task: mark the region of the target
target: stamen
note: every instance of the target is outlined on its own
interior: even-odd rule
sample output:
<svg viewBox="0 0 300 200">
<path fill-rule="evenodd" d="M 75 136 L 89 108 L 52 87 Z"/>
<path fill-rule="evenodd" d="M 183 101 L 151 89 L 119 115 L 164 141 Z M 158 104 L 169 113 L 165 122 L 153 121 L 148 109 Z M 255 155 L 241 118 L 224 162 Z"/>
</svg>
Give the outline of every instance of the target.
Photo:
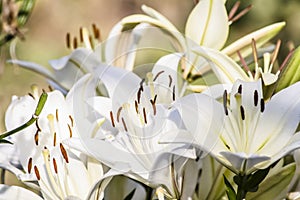
<svg viewBox="0 0 300 200">
<path fill-rule="evenodd" d="M 82 27 L 80 27 L 79 32 L 80 37 L 78 38 L 80 38 L 80 42 L 83 43 L 83 32 Z"/>
<path fill-rule="evenodd" d="M 30 93 L 27 94 L 35 100 L 35 97 Z"/>
<path fill-rule="evenodd" d="M 92 49 L 94 49 L 94 43 L 91 35 L 89 35 L 88 40 L 89 38 L 89 42 L 90 44 Z"/>
<path fill-rule="evenodd" d="M 100 39 L 100 32 L 96 25 L 94 24 L 92 24 L 93 33 L 95 38 L 98 39 Z"/>
<path fill-rule="evenodd" d="M 137 93 L 137 98 L 139 104 L 140 102 L 141 94 L 142 88 L 140 87 Z"/>
<path fill-rule="evenodd" d="M 242 105 L 240 107 L 241 116 L 242 120 L 245 120 L 245 111 Z"/>
<path fill-rule="evenodd" d="M 117 122 L 119 122 L 120 115 L 122 110 L 122 106 L 118 109 L 117 114 Z"/>
<path fill-rule="evenodd" d="M 112 126 L 115 127 L 114 119 L 112 111 L 110 111 L 110 115 Z"/>
<path fill-rule="evenodd" d="M 152 106 L 153 110 L 153 114 L 156 115 L 156 108 L 155 101 L 151 100 L 150 101 L 150 102 Z M 156 96 L 157 96 L 157 95 L 156 94 Z M 155 100 L 156 100 L 156 99 L 155 98 Z"/>
<path fill-rule="evenodd" d="M 170 88 L 172 83 L 172 79 L 171 75 L 167 76 L 169 77 L 169 88 Z"/>
<path fill-rule="evenodd" d="M 56 132 L 54 132 L 53 143 L 54 148 L 56 145 Z"/>
<path fill-rule="evenodd" d="M 245 71 L 249 72 L 250 70 L 247 64 L 246 63 L 245 59 L 244 59 L 239 51 L 237 51 L 238 56 L 245 70 Z"/>
<path fill-rule="evenodd" d="M 156 80 L 162 73 L 164 73 L 164 70 L 163 70 L 159 72 L 158 72 L 154 78 L 153 81 L 157 81 Z"/>
<path fill-rule="evenodd" d="M 71 41 L 70 43 L 71 38 L 70 33 L 67 33 L 66 36 L 66 45 L 69 50 L 71 47 Z"/>
<path fill-rule="evenodd" d="M 154 97 L 153 103 L 155 104 L 157 99 L 157 93 Z"/>
<path fill-rule="evenodd" d="M 254 106 L 257 106 L 258 104 L 258 92 L 256 89 L 254 92 Z"/>
<path fill-rule="evenodd" d="M 135 99 L 135 108 L 137 115 L 139 113 L 138 108 L 138 103 Z"/>
<path fill-rule="evenodd" d="M 173 101 L 175 101 L 175 86 L 174 84 L 173 89 L 172 94 L 173 92 L 172 97 Z"/>
<path fill-rule="evenodd" d="M 281 43 L 281 40 L 278 40 L 276 44 L 276 46 L 272 56 L 272 60 L 270 65 L 270 69 L 274 64 L 278 55 Z"/>
<path fill-rule="evenodd" d="M 225 144 L 226 148 L 228 148 L 228 150 L 231 150 L 230 146 L 227 144 Z"/>
<path fill-rule="evenodd" d="M 73 47 L 75 50 L 78 46 L 77 38 L 75 36 L 73 39 Z"/>
<path fill-rule="evenodd" d="M 40 179 L 40 174 L 38 169 L 37 166 L 34 166 L 34 168 L 35 174 L 37 179 L 40 180 L 41 178 Z"/>
<path fill-rule="evenodd" d="M 124 128 L 126 132 L 128 131 L 127 128 L 124 118 L 122 116 L 122 121 Z"/>
<path fill-rule="evenodd" d="M 147 123 L 147 119 L 145 107 L 144 106 L 143 111 L 144 121 L 146 125 Z"/>
<path fill-rule="evenodd" d="M 54 89 L 49 85 L 48 84 L 48 88 L 51 93 Z"/>
<path fill-rule="evenodd" d="M 71 122 L 71 126 L 73 127 L 74 125 L 74 121 L 71 115 L 69 115 L 69 118 Z"/>
<path fill-rule="evenodd" d="M 223 104 L 225 115 L 228 116 L 227 100 L 227 90 L 224 90 L 223 97 Z"/>
<path fill-rule="evenodd" d="M 32 157 L 30 157 L 28 161 L 28 173 L 30 174 L 31 173 L 32 165 Z"/>
<path fill-rule="evenodd" d="M 70 138 L 72 138 L 72 130 L 69 124 L 66 125 L 68 125 L 69 133 Z"/>
<path fill-rule="evenodd" d="M 260 102 L 261 108 L 261 112 L 264 112 L 265 108 L 265 104 L 264 99 L 261 99 Z"/>
<path fill-rule="evenodd" d="M 245 9 L 244 9 L 238 14 L 229 21 L 232 23 L 236 21 L 246 14 L 248 12 L 249 12 L 252 7 L 252 5 L 247 6 Z"/>
<path fill-rule="evenodd" d="M 36 146 L 38 146 L 39 134 L 38 136 L 39 131 L 37 130 L 34 136 L 34 138 Z"/>
<path fill-rule="evenodd" d="M 234 5 L 230 11 L 228 16 L 228 20 L 231 21 L 231 20 L 235 14 L 238 9 L 240 5 L 240 1 L 237 1 Z"/>
<path fill-rule="evenodd" d="M 292 49 L 288 54 L 281 65 L 280 64 L 279 71 L 282 71 L 288 61 L 294 52 L 294 49 Z"/>
<path fill-rule="evenodd" d="M 256 40 L 255 42 L 254 38 L 252 38 L 252 48 L 253 56 L 256 66 L 258 63 L 258 54 L 256 44 Z"/>
<path fill-rule="evenodd" d="M 62 143 L 60 143 L 60 149 L 63 157 L 67 163 L 69 163 L 68 156 L 66 151 Z"/>
<path fill-rule="evenodd" d="M 140 87 L 141 91 L 144 91 L 143 86 L 144 81 L 145 83 L 145 79 L 142 79 L 140 83 Z"/>
<path fill-rule="evenodd" d="M 56 109 L 56 121 L 59 122 L 58 111 L 58 109 Z"/>
<path fill-rule="evenodd" d="M 53 158 L 53 164 L 54 170 L 56 174 L 58 173 L 57 164 L 55 158 Z"/>
<path fill-rule="evenodd" d="M 241 94 L 242 94 L 242 85 L 239 85 L 238 89 L 238 93 Z"/>
</svg>

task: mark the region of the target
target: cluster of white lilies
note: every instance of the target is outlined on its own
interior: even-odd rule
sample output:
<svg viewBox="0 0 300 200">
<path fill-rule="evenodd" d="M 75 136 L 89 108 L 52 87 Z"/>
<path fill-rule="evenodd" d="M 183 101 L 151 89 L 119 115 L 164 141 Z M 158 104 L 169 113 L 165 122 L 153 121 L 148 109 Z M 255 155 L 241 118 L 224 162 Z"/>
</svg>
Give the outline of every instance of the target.
<svg viewBox="0 0 300 200">
<path fill-rule="evenodd" d="M 171 22 L 157 11 L 146 6 L 141 7 L 145 14 L 129 15 L 116 24 L 105 41 L 101 41 L 99 31 L 95 25 L 92 32 L 81 27 L 79 39 L 67 34 L 67 45 L 72 51 L 70 55 L 50 61 L 51 69 L 27 61 L 13 60 L 8 61 L 35 71 L 45 76 L 51 85 L 50 90 L 42 91 L 35 86 L 27 96 L 13 98 L 6 112 L 5 124 L 8 131 L 0 136 L 0 167 L 11 172 L 28 187 L 8 186 L 3 179 L 0 188 L 0 199 L 160 199 L 227 199 L 231 200 L 252 199 L 300 199 L 300 161 L 296 150 L 300 147 L 300 135 L 297 131 L 300 118 L 300 79 L 298 71 L 300 56 L 299 48 L 291 51 L 281 64 L 277 59 L 280 41 L 275 45 L 268 42 L 285 26 L 284 22 L 272 24 L 247 35 L 224 47 L 227 39 L 230 26 L 246 9 L 237 14 L 238 3 L 227 13 L 224 0 L 200 0 L 191 12 L 187 20 L 184 34 L 179 32 Z M 159 57 L 155 63 L 144 62 L 153 56 Z M 169 46 L 164 49 L 159 43 Z"/>
</svg>

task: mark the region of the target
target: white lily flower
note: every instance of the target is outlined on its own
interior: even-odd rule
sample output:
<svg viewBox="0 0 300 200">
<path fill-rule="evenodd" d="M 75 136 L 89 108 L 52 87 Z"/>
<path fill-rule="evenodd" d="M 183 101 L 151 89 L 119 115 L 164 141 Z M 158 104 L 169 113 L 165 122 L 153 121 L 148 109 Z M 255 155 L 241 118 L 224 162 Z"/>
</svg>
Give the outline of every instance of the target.
<svg viewBox="0 0 300 200">
<path fill-rule="evenodd" d="M 183 145 L 163 145 L 158 143 L 158 139 L 164 134 L 168 132 L 175 132 L 180 127 L 181 121 L 177 113 L 172 111 L 169 107 L 177 98 L 178 91 L 176 83 L 177 79 L 173 79 L 168 71 L 161 71 L 155 74 L 151 73 L 147 73 L 147 79 L 143 80 L 131 72 L 118 68 L 112 67 L 108 67 L 102 73 L 96 74 L 100 81 L 105 85 L 108 92 L 108 97 L 94 96 L 93 91 L 97 84 L 92 76 L 86 76 L 79 81 L 82 85 L 74 90 L 74 103 L 76 103 L 76 112 L 75 119 L 79 128 L 86 131 L 79 131 L 83 143 L 90 154 L 113 169 L 121 171 L 126 175 L 153 187 L 161 184 L 161 182 L 157 181 L 155 176 L 150 175 L 157 170 L 161 170 L 155 163 L 166 158 L 169 161 L 170 154 L 176 154 L 186 157 L 195 158 L 195 151 L 191 148 L 178 148 Z M 171 182 L 167 181 L 166 186 L 173 196 L 174 187 Z M 163 82 L 158 83 L 160 77 L 165 74 L 168 78 L 168 83 Z M 172 180 L 171 173 L 165 175 L 167 180 Z M 162 168 L 168 167 L 169 162 L 164 166 L 158 165 Z"/>
<path fill-rule="evenodd" d="M 93 186 L 103 175 L 103 171 L 101 163 L 91 158 L 72 149 L 65 144 L 69 139 L 78 137 L 76 126 L 72 116 L 72 112 L 70 108 L 72 104 L 72 97 L 65 98 L 59 91 L 48 92 L 48 98 L 44 107 L 36 123 L 11 136 L 11 140 L 18 153 L 19 160 L 25 172 L 21 173 L 17 171 L 18 178 L 25 182 L 38 181 L 40 189 L 44 199 L 64 199 L 69 198 L 84 199 L 94 191 L 91 191 Z M 20 126 L 29 120 L 38 102 L 38 96 L 34 95 L 27 95 L 23 97 L 14 97 L 6 112 L 5 120 L 7 129 L 10 130 Z"/>
<path fill-rule="evenodd" d="M 229 99 L 229 107 L 227 103 L 228 98 L 226 89 L 224 95 L 223 105 L 209 97 L 199 94 L 188 95 L 181 100 L 185 106 L 178 105 L 178 109 L 181 114 L 186 127 L 192 134 L 182 134 L 177 138 L 177 142 L 185 142 L 192 143 L 200 148 L 207 150 L 211 155 L 234 172 L 248 174 L 258 169 L 266 168 L 290 152 L 300 147 L 300 134 L 295 132 L 299 122 L 300 103 L 299 99 L 300 95 L 300 83 L 297 83 L 281 91 L 272 97 L 268 103 L 264 101 L 262 95 L 262 90 L 260 81 L 250 83 L 237 80 L 233 86 Z M 209 137 L 216 139 L 216 143 L 204 141 L 202 139 Z M 188 116 L 197 116 L 198 119 L 192 119 Z M 162 142 L 167 140 L 163 138 Z"/>
</svg>

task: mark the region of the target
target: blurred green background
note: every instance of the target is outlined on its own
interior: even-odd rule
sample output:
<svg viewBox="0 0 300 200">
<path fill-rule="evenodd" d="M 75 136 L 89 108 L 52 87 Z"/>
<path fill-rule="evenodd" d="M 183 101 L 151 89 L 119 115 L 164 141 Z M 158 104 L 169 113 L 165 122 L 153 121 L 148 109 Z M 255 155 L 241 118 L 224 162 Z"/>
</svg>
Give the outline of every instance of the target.
<svg viewBox="0 0 300 200">
<path fill-rule="evenodd" d="M 48 60 L 58 58 L 69 53 L 65 44 L 65 36 L 68 31 L 73 35 L 79 35 L 78 31 L 80 26 L 90 27 L 93 22 L 101 29 L 101 33 L 103 40 L 108 35 L 109 31 L 121 18 L 134 13 L 141 13 L 140 5 L 145 4 L 159 11 L 167 17 L 183 32 L 186 19 L 194 4 L 194 0 L 109 0 L 56 0 L 48 1 L 37 1 L 28 23 L 21 29 L 25 35 L 26 41 L 18 41 L 16 49 L 17 58 L 38 63 L 47 66 Z M 300 44 L 300 0 L 254 0 L 250 1 L 241 1 L 241 9 L 250 4 L 254 5 L 252 10 L 245 16 L 231 26 L 229 42 L 230 42 L 245 34 L 269 24 L 280 21 L 286 21 L 287 25 L 277 38 L 282 39 L 283 43 L 282 49 L 287 49 L 286 44 L 289 41 L 293 41 L 296 46 Z M 5 64 L 5 59 L 9 58 L 8 48 L 1 48 L 0 77 L 0 132 L 5 131 L 4 122 L 4 114 L 13 94 L 19 96 L 29 93 L 31 84 L 38 84 L 42 88 L 46 88 L 47 84 L 43 78 L 29 71 L 20 68 Z M 226 4 L 228 8 L 231 8 L 235 1 L 228 0 Z"/>
</svg>

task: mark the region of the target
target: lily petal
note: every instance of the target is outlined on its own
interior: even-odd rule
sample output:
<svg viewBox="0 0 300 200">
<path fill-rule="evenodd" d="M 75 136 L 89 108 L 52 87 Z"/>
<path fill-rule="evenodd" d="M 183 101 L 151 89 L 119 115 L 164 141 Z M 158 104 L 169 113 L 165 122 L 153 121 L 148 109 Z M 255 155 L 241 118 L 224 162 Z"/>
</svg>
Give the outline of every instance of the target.
<svg viewBox="0 0 300 200">
<path fill-rule="evenodd" d="M 1 199 L 14 200 L 16 199 L 21 200 L 25 200 L 29 199 L 36 200 L 44 200 L 36 194 L 32 192 L 31 191 L 21 187 L 17 186 L 11 186 L 0 184 L 0 197 Z"/>
</svg>

